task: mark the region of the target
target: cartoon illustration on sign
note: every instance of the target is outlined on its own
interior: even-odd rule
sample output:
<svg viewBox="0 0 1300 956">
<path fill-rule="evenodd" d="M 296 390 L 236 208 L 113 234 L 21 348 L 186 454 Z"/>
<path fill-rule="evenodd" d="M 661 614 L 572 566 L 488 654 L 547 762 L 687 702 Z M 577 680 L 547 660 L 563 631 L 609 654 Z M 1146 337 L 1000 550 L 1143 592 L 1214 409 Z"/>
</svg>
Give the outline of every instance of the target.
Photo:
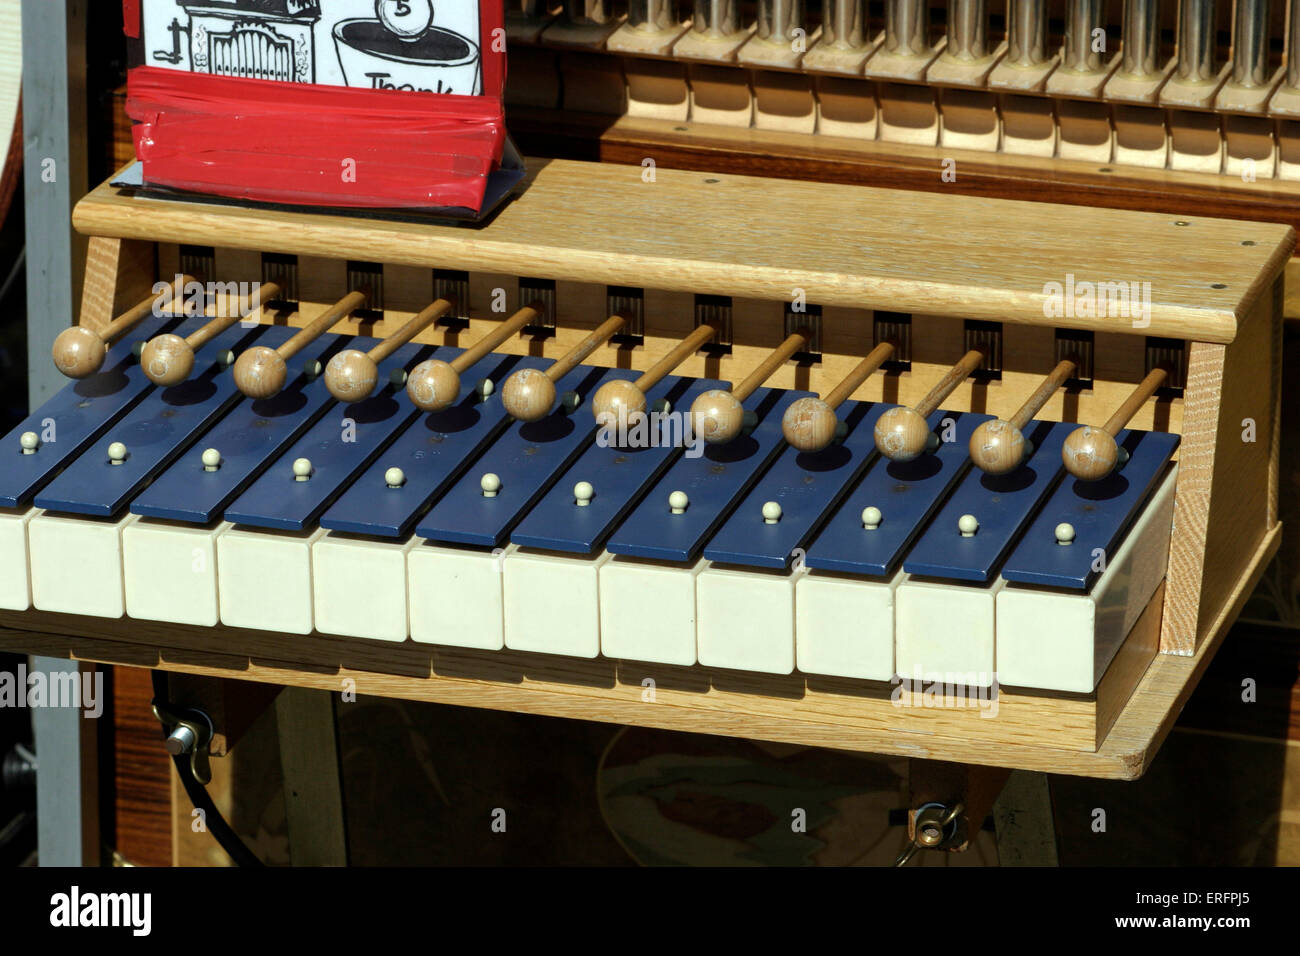
<svg viewBox="0 0 1300 956">
<path fill-rule="evenodd" d="M 436 10 L 432 0 L 144 0 L 144 54 L 149 65 L 215 75 L 371 89 L 398 90 L 473 95 L 481 93 L 480 12 L 476 0 L 439 0 Z"/>
</svg>

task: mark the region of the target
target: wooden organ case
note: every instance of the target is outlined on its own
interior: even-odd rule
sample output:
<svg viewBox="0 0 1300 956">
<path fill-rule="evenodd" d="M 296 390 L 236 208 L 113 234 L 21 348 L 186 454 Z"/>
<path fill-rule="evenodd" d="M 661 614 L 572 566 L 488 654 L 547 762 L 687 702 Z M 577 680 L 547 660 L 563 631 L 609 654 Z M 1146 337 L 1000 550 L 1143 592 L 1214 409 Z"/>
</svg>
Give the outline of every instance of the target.
<svg viewBox="0 0 1300 956">
<path fill-rule="evenodd" d="M 1277 483 L 1282 275 L 1295 235 L 1282 226 L 662 170 L 545 160 L 531 164 L 528 189 L 481 229 L 154 199 L 103 184 L 77 206 L 74 225 L 91 238 L 80 326 L 60 358 L 79 378 L 5 438 L 0 507 L 0 646 L 25 652 L 339 691 L 350 677 L 357 692 L 992 766 L 1131 779 L 1144 772 L 1278 543 Z M 699 444 L 603 441 L 592 408 L 616 395 L 659 413 L 708 412 L 724 434 Z M 999 467 L 972 464 L 971 435 L 1005 421 L 1027 440 Z M 205 284 L 204 315 L 156 315 L 151 291 L 190 277 Z M 1085 481 L 1063 467 L 1084 423 L 1098 448 L 1085 449 L 1109 476 Z M 255 282 L 273 283 L 261 308 L 237 319 Z"/>
</svg>

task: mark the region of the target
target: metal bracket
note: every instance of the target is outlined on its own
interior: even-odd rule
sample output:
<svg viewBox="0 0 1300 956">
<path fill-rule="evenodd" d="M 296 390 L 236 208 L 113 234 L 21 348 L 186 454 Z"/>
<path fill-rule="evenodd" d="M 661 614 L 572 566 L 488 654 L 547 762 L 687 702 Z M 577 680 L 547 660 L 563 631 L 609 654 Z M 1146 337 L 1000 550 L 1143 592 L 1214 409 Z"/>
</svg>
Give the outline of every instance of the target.
<svg viewBox="0 0 1300 956">
<path fill-rule="evenodd" d="M 212 779 L 209 746 L 214 734 L 214 730 L 211 720 L 206 713 L 198 710 L 173 711 L 169 702 L 154 700 L 151 705 L 155 716 L 168 732 L 165 744 L 167 751 L 174 756 L 189 754 L 191 771 L 195 779 L 205 787 Z"/>
</svg>

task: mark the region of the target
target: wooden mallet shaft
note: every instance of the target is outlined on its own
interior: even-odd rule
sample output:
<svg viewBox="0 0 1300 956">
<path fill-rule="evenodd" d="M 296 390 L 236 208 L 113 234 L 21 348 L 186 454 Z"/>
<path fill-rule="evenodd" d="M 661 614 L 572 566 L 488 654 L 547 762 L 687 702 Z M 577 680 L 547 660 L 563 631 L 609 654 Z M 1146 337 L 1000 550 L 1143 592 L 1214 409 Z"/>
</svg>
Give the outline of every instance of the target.
<svg viewBox="0 0 1300 956">
<path fill-rule="evenodd" d="M 972 349 L 961 358 L 914 408 L 915 412 L 923 418 L 928 416 L 968 377 L 975 371 L 985 358 L 985 352 L 979 349 Z"/>
<path fill-rule="evenodd" d="M 508 339 L 533 322 L 541 315 L 543 308 L 540 304 L 535 303 L 521 309 L 502 322 L 487 335 L 449 363 L 459 375 L 497 348 Z"/>
<path fill-rule="evenodd" d="M 717 333 L 717 327 L 709 323 L 703 323 L 662 358 L 642 374 L 632 385 L 644 393 L 655 386 L 668 374 L 689 357 L 714 338 Z"/>
<path fill-rule="evenodd" d="M 255 299 L 260 303 L 272 300 L 280 291 L 280 287 L 274 283 L 267 283 L 260 286 L 257 292 L 249 295 L 242 300 L 237 308 L 227 315 L 216 318 L 183 340 L 193 351 L 197 351 L 211 340 L 250 314 Z"/>
<path fill-rule="evenodd" d="M 1168 371 L 1161 366 L 1151 370 L 1137 386 L 1125 401 L 1112 415 L 1101 428 L 1114 438 L 1133 416 L 1168 378 Z"/>
<path fill-rule="evenodd" d="M 1060 361 L 1051 372 L 1008 421 L 1016 430 L 1023 430 L 1063 383 L 1073 375 L 1076 369 L 1076 363 L 1069 359 Z"/>
<path fill-rule="evenodd" d="M 152 294 L 107 324 L 99 335 L 106 345 L 111 344 L 146 317 L 152 314 L 157 303 L 167 298 L 173 301 L 184 299 L 184 287 L 195 280 L 189 275 L 180 275 L 172 282 L 167 291 L 157 294 Z"/>
<path fill-rule="evenodd" d="M 580 363 L 622 328 L 626 321 L 623 317 L 615 315 L 610 317 L 581 341 L 553 363 L 545 373 L 552 383 L 556 382 Z"/>
<path fill-rule="evenodd" d="M 891 342 L 883 342 L 872 350 L 824 399 L 825 404 L 833 411 L 851 395 L 894 354 L 895 348 Z"/>
<path fill-rule="evenodd" d="M 805 348 L 811 339 L 811 332 L 805 327 L 791 334 L 774 350 L 744 379 L 740 385 L 732 390 L 732 394 L 736 401 L 742 403 L 769 378 L 795 353 Z"/>
<path fill-rule="evenodd" d="M 287 341 L 274 350 L 282 359 L 288 360 L 343 318 L 365 304 L 367 297 L 362 291 L 353 291 L 338 301 L 306 325 Z"/>
</svg>

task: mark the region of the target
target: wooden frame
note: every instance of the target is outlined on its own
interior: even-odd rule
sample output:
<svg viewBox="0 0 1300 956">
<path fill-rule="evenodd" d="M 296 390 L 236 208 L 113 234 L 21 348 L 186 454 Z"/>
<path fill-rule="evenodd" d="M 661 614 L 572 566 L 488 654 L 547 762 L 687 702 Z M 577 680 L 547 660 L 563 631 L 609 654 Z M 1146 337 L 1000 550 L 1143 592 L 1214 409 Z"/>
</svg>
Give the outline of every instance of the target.
<svg viewBox="0 0 1300 956">
<path fill-rule="evenodd" d="M 1002 321 L 1005 365 L 1001 382 L 963 385 L 947 406 L 1008 414 L 1052 365 L 1052 327 L 1086 328 L 1097 335 L 1098 359 L 1091 391 L 1056 397 L 1041 416 L 1090 422 L 1105 416 L 1143 374 L 1146 335 L 1186 340 L 1190 371 L 1185 392 L 1147 403 L 1134 422 L 1183 434 L 1169 574 L 1093 695 L 998 692 L 999 720 L 984 719 L 976 709 L 898 707 L 891 685 L 560 658 L 217 628 L 202 629 L 31 612 L 0 614 L 0 647 L 339 691 L 352 678 L 358 692 L 1045 771 L 1130 779 L 1142 774 L 1279 541 L 1276 513 L 1282 271 L 1296 240 L 1288 227 L 732 177 L 552 161 L 530 165 L 528 191 L 481 230 L 148 198 L 101 186 L 78 206 L 73 221 L 94 238 L 83 323 L 98 325 L 124 287 L 177 271 L 177 242 L 215 246 L 215 281 L 260 278 L 260 252 L 299 255 L 300 309 L 309 316 L 340 293 L 345 258 L 385 262 L 385 313 L 363 330 L 383 335 L 428 303 L 434 268 L 470 270 L 471 300 L 486 301 L 521 275 L 557 281 L 557 335 L 514 340 L 502 350 L 557 356 L 604 318 L 604 284 L 646 287 L 647 328 L 641 347 L 605 346 L 590 361 L 644 370 L 690 329 L 691 292 L 732 295 L 737 308 L 729 357 L 695 356 L 682 372 L 737 379 L 782 335 L 785 302 L 793 295 L 823 306 L 821 362 L 783 367 L 773 384 L 827 391 L 871 344 L 870 308 L 911 311 L 918 331 L 910 373 L 871 379 L 855 397 L 915 402 L 960 354 L 963 318 Z M 1143 278 L 1150 283 L 1150 311 L 1140 320 L 1088 315 L 1044 316 L 1066 275 L 1106 282 Z M 141 273 L 138 243 L 159 242 L 154 273 Z M 456 342 L 457 332 L 435 327 L 420 340 Z M 1244 418 L 1254 419 L 1255 442 L 1241 441 Z M 474 318 L 469 341 L 496 320 Z M 653 703 L 644 699 L 646 677 L 654 681 Z M 275 320 L 303 324 L 298 312 Z M 335 330 L 358 330 L 353 318 Z"/>
</svg>

